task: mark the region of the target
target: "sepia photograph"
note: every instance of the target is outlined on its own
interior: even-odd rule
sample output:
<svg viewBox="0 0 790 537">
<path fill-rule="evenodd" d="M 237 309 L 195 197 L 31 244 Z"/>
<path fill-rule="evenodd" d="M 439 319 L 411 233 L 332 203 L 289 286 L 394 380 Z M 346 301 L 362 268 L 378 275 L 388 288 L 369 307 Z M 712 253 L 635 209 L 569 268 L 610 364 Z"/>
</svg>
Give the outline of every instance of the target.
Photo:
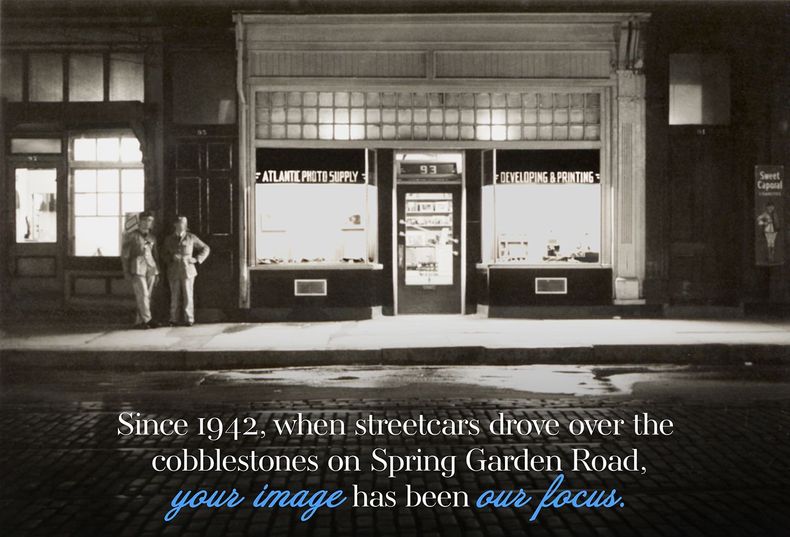
<svg viewBox="0 0 790 537">
<path fill-rule="evenodd" d="M 0 0 L 0 534 L 4 537 L 300 536 L 549 537 L 777 537 L 790 535 L 790 201 L 783 183 L 790 166 L 790 0 Z"/>
</svg>

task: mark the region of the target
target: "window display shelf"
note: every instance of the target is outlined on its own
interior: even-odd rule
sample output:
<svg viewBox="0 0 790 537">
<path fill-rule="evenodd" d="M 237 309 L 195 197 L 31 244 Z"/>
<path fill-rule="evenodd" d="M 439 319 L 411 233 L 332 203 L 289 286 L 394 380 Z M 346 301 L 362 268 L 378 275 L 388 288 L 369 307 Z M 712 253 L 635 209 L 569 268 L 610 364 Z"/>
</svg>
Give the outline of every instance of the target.
<svg viewBox="0 0 790 537">
<path fill-rule="evenodd" d="M 356 263 L 316 262 L 292 263 L 285 262 L 281 263 L 265 264 L 260 264 L 250 267 L 251 271 L 264 270 L 302 270 L 306 271 L 313 270 L 383 270 L 383 265 L 378 263 L 362 262 Z"/>
<path fill-rule="evenodd" d="M 546 262 L 538 264 L 532 263 L 504 262 L 485 262 L 476 264 L 476 269 L 488 269 L 492 268 L 501 269 L 543 269 L 550 270 L 554 268 L 559 269 L 592 269 L 611 268 L 611 265 L 598 263 L 589 263 L 572 260 L 568 261 Z"/>
</svg>

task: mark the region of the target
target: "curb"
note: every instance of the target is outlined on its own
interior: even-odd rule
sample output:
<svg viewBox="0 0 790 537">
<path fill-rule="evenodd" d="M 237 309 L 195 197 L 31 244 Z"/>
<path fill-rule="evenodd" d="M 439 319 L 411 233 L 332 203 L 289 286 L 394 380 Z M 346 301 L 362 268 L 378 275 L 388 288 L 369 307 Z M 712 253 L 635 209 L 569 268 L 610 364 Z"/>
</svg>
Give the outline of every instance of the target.
<svg viewBox="0 0 790 537">
<path fill-rule="evenodd" d="M 104 350 L 4 349 L 0 354 L 0 370 L 4 373 L 17 371 L 64 370 L 109 371 L 169 371 L 215 370 L 346 365 L 428 365 L 439 366 L 462 365 L 517 365 L 554 364 L 595 365 L 636 364 L 743 365 L 746 361 L 756 365 L 790 365 L 790 345 L 693 344 L 689 345 L 606 345 L 575 347 L 529 348 L 490 348 L 479 346 L 415 348 L 394 348 L 359 350 L 242 350 L 238 351 L 162 350 Z"/>
</svg>

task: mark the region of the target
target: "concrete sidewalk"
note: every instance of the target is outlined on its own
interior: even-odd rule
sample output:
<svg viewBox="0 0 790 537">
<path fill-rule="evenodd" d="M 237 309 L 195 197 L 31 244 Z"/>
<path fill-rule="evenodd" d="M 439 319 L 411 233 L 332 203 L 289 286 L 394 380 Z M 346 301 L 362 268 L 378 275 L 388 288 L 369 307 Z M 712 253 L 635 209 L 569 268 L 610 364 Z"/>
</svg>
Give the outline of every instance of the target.
<svg viewBox="0 0 790 537">
<path fill-rule="evenodd" d="M 214 369 L 342 364 L 438 364 L 619 363 L 790 363 L 790 325 L 789 321 L 628 319 L 552 320 L 491 319 L 472 316 L 401 316 L 362 321 L 316 323 L 225 323 L 197 325 L 190 328 L 161 328 L 144 331 L 104 326 L 10 324 L 0 329 L 0 367 L 6 369 L 45 367 L 101 369 Z"/>
</svg>

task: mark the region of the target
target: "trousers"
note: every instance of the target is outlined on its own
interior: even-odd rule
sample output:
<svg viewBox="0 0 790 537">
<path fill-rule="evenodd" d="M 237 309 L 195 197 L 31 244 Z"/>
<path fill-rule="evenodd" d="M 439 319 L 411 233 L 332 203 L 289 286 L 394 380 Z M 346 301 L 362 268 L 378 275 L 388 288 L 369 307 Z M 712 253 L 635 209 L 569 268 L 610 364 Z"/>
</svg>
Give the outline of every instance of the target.
<svg viewBox="0 0 790 537">
<path fill-rule="evenodd" d="M 194 323 L 194 277 L 187 277 L 183 278 L 169 278 L 170 294 L 170 322 L 178 322 L 179 310 L 183 313 L 184 319 L 187 322 Z"/>
<path fill-rule="evenodd" d="M 135 297 L 136 303 L 136 323 L 146 323 L 150 322 L 152 318 L 151 313 L 151 296 L 156 280 L 156 275 L 131 275 L 131 282 Z"/>
</svg>

